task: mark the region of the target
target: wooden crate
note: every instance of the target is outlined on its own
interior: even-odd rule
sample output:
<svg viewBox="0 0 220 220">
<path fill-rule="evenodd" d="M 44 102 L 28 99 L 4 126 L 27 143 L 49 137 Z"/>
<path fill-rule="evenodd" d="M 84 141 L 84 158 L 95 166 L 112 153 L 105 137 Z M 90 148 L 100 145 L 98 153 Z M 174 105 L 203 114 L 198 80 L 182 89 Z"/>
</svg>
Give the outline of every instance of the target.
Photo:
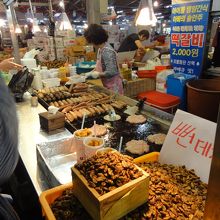
<svg viewBox="0 0 220 220">
<path fill-rule="evenodd" d="M 88 186 L 88 182 L 80 172 L 73 166 L 72 172 L 74 191 L 75 196 L 76 196 L 87 211 L 91 215 L 94 220 L 107 220 L 118 219 L 135 209 L 146 202 L 147 202 L 148 198 L 149 179 L 149 175 L 141 169 L 142 173 L 143 171 L 143 176 L 137 179 L 133 180 L 126 184 L 114 190 L 103 195 L 98 194 L 98 193 L 95 189 Z"/>
<path fill-rule="evenodd" d="M 126 85 L 125 83 L 124 90 L 124 95 L 129 97 L 133 98 L 137 97 L 138 94 L 142 92 L 150 91 L 155 90 L 156 86 L 156 82 L 155 78 L 142 78 L 144 79 L 139 79 L 131 81 L 128 81 Z"/>
<path fill-rule="evenodd" d="M 46 130 L 47 132 L 55 130 L 60 128 L 64 128 L 65 122 L 65 115 L 63 113 L 59 112 L 58 112 L 54 115 L 55 114 L 50 114 L 47 112 L 42 112 L 44 113 L 39 113 L 40 124 L 42 129 Z"/>
</svg>

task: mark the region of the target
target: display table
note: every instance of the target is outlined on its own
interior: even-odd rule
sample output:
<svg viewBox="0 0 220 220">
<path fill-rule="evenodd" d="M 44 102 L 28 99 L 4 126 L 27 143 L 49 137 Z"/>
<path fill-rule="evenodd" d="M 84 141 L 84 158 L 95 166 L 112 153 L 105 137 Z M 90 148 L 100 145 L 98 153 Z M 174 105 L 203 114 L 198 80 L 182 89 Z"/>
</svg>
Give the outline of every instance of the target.
<svg viewBox="0 0 220 220">
<path fill-rule="evenodd" d="M 38 113 L 44 112 L 46 111 L 39 103 L 37 107 L 31 107 L 30 102 L 30 95 L 25 95 L 25 101 L 17 104 L 17 112 L 19 123 L 19 150 L 20 156 L 36 191 L 39 196 L 44 189 L 45 191 L 44 185 L 38 176 L 37 162 L 36 153 L 36 144 L 42 142 L 51 141 L 70 136 L 72 134 L 65 129 L 56 130 L 56 133 L 50 134 L 43 132 L 40 128 L 39 118 Z"/>
<path fill-rule="evenodd" d="M 127 81 L 124 86 L 124 95 L 132 98 L 136 98 L 138 94 L 143 92 L 155 90 L 156 86 L 155 78 L 141 78 L 143 79 L 138 79 L 131 81 Z M 89 80 L 89 82 L 95 85 L 102 86 L 102 83 L 100 79 L 95 79 L 93 80 Z"/>
</svg>

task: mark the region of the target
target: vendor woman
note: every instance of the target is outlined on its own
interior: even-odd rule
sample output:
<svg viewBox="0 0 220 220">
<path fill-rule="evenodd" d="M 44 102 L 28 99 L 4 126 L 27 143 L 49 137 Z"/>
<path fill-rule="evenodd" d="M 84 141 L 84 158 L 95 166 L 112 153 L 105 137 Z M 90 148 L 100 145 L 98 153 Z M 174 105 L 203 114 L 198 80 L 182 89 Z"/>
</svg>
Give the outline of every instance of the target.
<svg viewBox="0 0 220 220">
<path fill-rule="evenodd" d="M 84 36 L 88 42 L 88 43 L 92 43 L 95 48 L 98 49 L 97 57 L 97 61 L 95 71 L 93 71 L 87 74 L 87 76 L 93 76 L 91 77 L 96 78 L 100 77 L 104 87 L 114 91 L 116 93 L 123 94 L 123 88 L 122 79 L 120 75 L 118 62 L 117 61 L 117 54 L 114 50 L 108 42 L 107 44 L 108 36 L 106 32 L 102 27 L 102 26 L 95 24 L 91 24 L 85 32 Z"/>
</svg>

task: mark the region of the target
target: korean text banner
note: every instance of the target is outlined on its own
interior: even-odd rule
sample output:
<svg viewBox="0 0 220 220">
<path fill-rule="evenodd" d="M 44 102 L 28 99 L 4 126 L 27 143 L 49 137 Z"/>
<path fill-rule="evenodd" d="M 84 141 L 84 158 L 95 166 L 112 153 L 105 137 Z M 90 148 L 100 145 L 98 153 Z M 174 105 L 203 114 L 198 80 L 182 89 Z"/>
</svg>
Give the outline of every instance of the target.
<svg viewBox="0 0 220 220">
<path fill-rule="evenodd" d="M 181 73 L 190 74 L 198 76 L 201 74 L 202 68 L 203 55 L 206 39 L 209 11 L 210 5 L 210 1 L 181 1 L 184 3 L 174 4 L 172 5 L 171 28 L 171 63 L 176 73 Z"/>
</svg>

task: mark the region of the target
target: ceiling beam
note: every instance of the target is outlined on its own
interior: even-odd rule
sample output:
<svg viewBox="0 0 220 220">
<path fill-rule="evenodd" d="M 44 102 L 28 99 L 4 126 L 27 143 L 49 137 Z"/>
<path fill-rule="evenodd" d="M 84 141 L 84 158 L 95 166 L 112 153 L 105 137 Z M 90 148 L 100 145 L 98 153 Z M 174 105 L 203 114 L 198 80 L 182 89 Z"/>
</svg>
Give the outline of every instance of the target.
<svg viewBox="0 0 220 220">
<path fill-rule="evenodd" d="M 37 6 L 38 7 L 42 6 L 47 7 L 49 6 L 49 3 L 44 3 L 36 2 L 32 2 L 32 6 Z M 29 2 L 18 2 L 18 5 L 21 6 L 30 6 Z"/>
</svg>

